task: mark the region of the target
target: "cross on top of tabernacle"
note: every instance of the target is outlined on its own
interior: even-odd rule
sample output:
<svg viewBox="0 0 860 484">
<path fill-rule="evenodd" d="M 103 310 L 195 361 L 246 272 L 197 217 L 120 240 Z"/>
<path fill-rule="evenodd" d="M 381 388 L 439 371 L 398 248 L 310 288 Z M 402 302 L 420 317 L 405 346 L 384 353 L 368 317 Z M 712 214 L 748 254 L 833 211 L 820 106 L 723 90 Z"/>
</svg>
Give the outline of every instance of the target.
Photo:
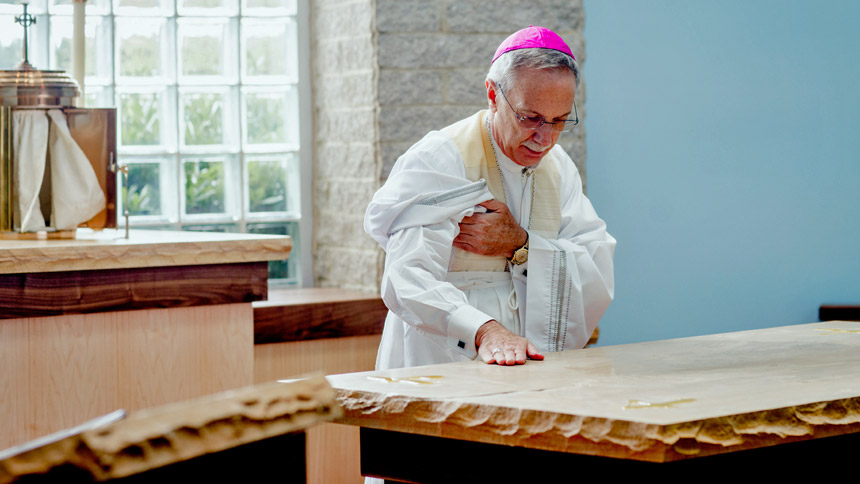
<svg viewBox="0 0 860 484">
<path fill-rule="evenodd" d="M 28 28 L 36 23 L 36 18 L 28 13 L 28 2 L 23 2 L 23 14 L 21 15 L 15 16 L 15 22 L 21 25 L 24 30 L 23 53 L 23 59 L 21 63 L 17 68 L 21 70 L 32 70 L 35 68 L 29 63 L 28 56 Z"/>
</svg>

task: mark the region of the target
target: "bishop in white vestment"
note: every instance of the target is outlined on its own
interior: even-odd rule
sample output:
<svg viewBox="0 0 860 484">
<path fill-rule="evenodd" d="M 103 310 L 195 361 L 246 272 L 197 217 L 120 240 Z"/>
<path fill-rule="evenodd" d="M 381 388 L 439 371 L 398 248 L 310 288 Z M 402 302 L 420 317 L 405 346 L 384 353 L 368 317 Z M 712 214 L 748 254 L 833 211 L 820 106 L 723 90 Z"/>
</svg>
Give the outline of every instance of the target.
<svg viewBox="0 0 860 484">
<path fill-rule="evenodd" d="M 561 147 L 555 145 L 559 134 L 578 124 L 573 103 L 579 72 L 571 50 L 558 35 L 547 29 L 533 26 L 513 34 L 498 48 L 486 81 L 489 108 L 441 130 L 431 132 L 399 158 L 384 186 L 376 193 L 366 212 L 365 229 L 387 252 L 381 291 L 389 310 L 377 359 L 377 370 L 481 358 L 484 362 L 511 365 L 543 357 L 543 353 L 584 347 L 614 295 L 613 252 L 616 243 L 582 191 L 581 179 L 573 162 Z"/>
</svg>

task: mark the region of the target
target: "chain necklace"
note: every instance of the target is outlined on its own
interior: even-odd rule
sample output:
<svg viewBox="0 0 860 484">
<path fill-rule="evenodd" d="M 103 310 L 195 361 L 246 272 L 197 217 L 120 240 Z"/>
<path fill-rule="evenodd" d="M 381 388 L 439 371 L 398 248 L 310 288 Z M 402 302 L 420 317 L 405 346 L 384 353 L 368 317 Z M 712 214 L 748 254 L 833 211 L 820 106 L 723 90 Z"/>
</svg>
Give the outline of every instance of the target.
<svg viewBox="0 0 860 484">
<path fill-rule="evenodd" d="M 535 201 L 535 182 L 536 176 L 535 169 L 523 167 L 522 177 L 531 178 L 531 200 L 529 214 L 529 220 L 526 229 L 529 231 L 533 217 Z M 495 146 L 490 128 L 490 116 L 487 116 L 485 123 L 496 163 L 496 167 L 499 173 L 502 184 L 503 191 L 507 194 L 505 184 L 505 178 L 499 163 L 499 158 Z M 522 216 L 522 210 L 520 210 L 521 214 Z"/>
</svg>

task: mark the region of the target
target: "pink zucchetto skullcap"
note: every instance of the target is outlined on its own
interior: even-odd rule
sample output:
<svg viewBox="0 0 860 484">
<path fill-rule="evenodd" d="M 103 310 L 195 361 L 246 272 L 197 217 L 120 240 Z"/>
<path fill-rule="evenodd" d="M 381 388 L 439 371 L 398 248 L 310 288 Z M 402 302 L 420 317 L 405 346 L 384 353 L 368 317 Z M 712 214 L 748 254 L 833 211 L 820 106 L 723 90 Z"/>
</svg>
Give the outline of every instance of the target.
<svg viewBox="0 0 860 484">
<path fill-rule="evenodd" d="M 531 26 L 520 30 L 511 35 L 500 44 L 491 62 L 494 62 L 503 54 L 515 50 L 531 48 L 543 48 L 556 50 L 569 55 L 575 60 L 575 58 L 570 48 L 559 35 L 547 28 Z"/>
</svg>

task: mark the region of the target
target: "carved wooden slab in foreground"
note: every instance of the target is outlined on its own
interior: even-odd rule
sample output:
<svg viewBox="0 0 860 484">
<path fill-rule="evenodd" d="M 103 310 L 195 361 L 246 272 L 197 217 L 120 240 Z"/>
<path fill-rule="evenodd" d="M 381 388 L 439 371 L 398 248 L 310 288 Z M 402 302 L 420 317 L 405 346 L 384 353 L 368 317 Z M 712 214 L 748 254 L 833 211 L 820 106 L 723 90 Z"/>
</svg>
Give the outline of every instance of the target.
<svg viewBox="0 0 860 484">
<path fill-rule="evenodd" d="M 284 383 L 272 382 L 133 413 L 126 418 L 104 425 L 91 425 L 89 429 L 58 434 L 48 442 L 37 442 L 0 452 L 0 482 L 10 482 L 25 475 L 45 473 L 55 467 L 71 465 L 89 472 L 94 480 L 104 480 L 127 476 L 196 457 L 304 429 L 317 423 L 338 417 L 343 413 L 335 400 L 335 393 L 322 376 Z M 107 420 L 116 420 L 107 415 Z"/>
<path fill-rule="evenodd" d="M 475 361 L 386 371 L 347 374 L 328 377 L 346 411 L 343 423 L 387 430 L 481 442 L 657 462 L 670 461 L 860 431 L 860 322 L 828 322 L 547 354 L 546 360 L 515 367 L 489 366 Z"/>
</svg>

